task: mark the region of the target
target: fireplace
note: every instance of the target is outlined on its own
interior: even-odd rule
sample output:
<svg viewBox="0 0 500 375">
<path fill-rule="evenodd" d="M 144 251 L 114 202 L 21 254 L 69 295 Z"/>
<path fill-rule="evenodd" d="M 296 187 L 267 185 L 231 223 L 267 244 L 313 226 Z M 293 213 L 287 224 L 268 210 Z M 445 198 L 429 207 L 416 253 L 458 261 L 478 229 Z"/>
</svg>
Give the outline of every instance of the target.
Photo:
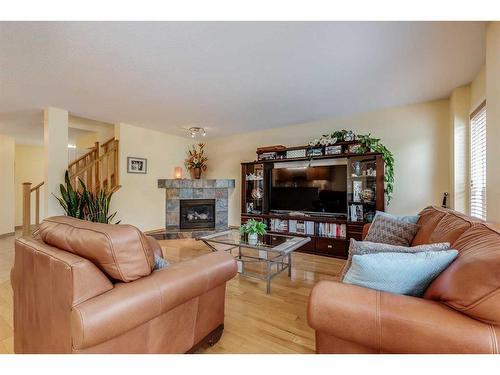
<svg viewBox="0 0 500 375">
<path fill-rule="evenodd" d="M 180 199 L 180 204 L 179 217 L 180 229 L 213 229 L 215 226 L 215 199 Z"/>
<path fill-rule="evenodd" d="M 188 233 L 194 233 L 207 232 L 217 230 L 226 230 L 228 227 L 228 201 L 229 193 L 235 186 L 235 180 L 225 179 L 201 179 L 197 180 L 185 179 L 158 179 L 158 188 L 165 188 L 165 230 L 170 233 L 179 232 L 181 236 L 188 236 Z M 204 215 L 198 215 L 198 219 L 194 221 L 194 216 L 187 217 L 186 209 L 192 209 L 190 201 L 195 205 L 200 205 L 206 202 L 210 204 L 211 208 L 206 209 L 214 223 L 206 219 Z M 182 203 L 183 209 L 183 213 L 180 209 Z M 192 228 L 190 229 L 181 229 L 182 228 Z"/>
</svg>

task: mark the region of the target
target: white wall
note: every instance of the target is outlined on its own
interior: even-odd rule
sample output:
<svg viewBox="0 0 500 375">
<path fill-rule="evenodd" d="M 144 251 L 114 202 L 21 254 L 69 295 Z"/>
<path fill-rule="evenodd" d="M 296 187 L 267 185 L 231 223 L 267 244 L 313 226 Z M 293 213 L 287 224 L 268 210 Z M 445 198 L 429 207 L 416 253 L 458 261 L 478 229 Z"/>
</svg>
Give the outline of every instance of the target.
<svg viewBox="0 0 500 375">
<path fill-rule="evenodd" d="M 23 191 L 22 182 L 31 182 L 35 186 L 44 180 L 44 148 L 39 146 L 23 145 L 16 144 L 15 149 L 15 226 L 22 226 L 22 217 Z M 33 191 L 31 198 L 31 223 L 35 223 L 35 194 Z M 44 205 L 43 192 L 45 187 L 43 186 L 40 191 L 41 193 L 40 209 L 41 219 L 43 219 L 45 210 Z"/>
<path fill-rule="evenodd" d="M 114 137 L 114 131 L 115 133 L 114 125 L 107 123 L 90 119 L 69 115 L 68 120 L 68 127 L 76 129 L 85 130 L 86 132 L 76 138 L 75 142 L 78 149 L 86 149 L 94 146 L 95 142 L 97 141 L 101 144 Z"/>
<path fill-rule="evenodd" d="M 469 179 L 469 129 L 470 97 L 470 85 L 457 88 L 453 91 L 450 100 L 450 192 L 449 199 L 450 197 L 449 207 L 459 211 L 468 214 L 469 210 Z"/>
<path fill-rule="evenodd" d="M 174 178 L 174 167 L 184 165 L 185 152 L 193 140 L 122 123 L 115 126 L 115 136 L 119 139 L 120 159 L 120 182 L 122 186 L 115 194 L 112 199 L 112 211 L 118 211 L 117 220 L 122 220 L 122 223 L 130 223 L 144 230 L 165 229 L 165 189 L 157 188 L 157 179 Z M 127 173 L 127 157 L 138 157 L 147 159 L 147 174 L 137 174 Z"/>
<path fill-rule="evenodd" d="M 486 67 L 484 66 L 477 75 L 470 85 L 470 108 L 469 112 L 472 113 L 486 98 Z"/>
<path fill-rule="evenodd" d="M 490 22 L 487 28 L 486 65 L 486 69 L 487 131 L 487 175 L 486 179 L 487 187 L 487 220 L 500 223 L 500 169 L 499 165 L 500 157 L 500 56 L 500 22 Z"/>
<path fill-rule="evenodd" d="M 101 146 L 105 142 L 114 137 L 114 125 L 100 121 L 85 118 L 72 115 L 69 115 L 68 120 L 68 125 L 70 129 L 70 136 L 73 135 L 70 140 L 77 148 L 72 149 L 68 149 L 69 160 L 70 162 L 75 160 L 87 153 L 88 153 L 90 148 L 94 147 L 95 142 L 99 142 Z"/>
<path fill-rule="evenodd" d="M 0 235 L 6 234 L 14 232 L 15 222 L 15 203 L 14 174 L 15 152 L 15 142 L 14 138 L 3 135 L 0 134 Z"/>
<path fill-rule="evenodd" d="M 395 186 L 392 200 L 386 211 L 398 214 L 413 214 L 430 204 L 441 204 L 443 192 L 449 192 L 450 182 L 449 100 L 441 100 L 341 118 L 326 120 L 213 139 L 207 141 L 208 165 L 208 178 L 233 178 L 237 180 L 236 188 L 230 195 L 229 221 L 232 226 L 240 223 L 240 162 L 255 160 L 255 149 L 260 146 L 281 144 L 287 146 L 305 145 L 312 139 L 335 130 L 350 129 L 358 133 L 370 133 L 381 140 L 395 154 Z"/>
</svg>

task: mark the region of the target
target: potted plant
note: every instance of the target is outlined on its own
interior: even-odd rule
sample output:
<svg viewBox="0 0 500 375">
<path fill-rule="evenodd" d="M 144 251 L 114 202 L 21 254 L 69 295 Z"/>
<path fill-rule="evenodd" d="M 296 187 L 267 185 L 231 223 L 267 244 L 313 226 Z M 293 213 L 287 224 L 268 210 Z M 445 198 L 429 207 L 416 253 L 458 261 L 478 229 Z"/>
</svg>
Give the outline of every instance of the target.
<svg viewBox="0 0 500 375">
<path fill-rule="evenodd" d="M 96 192 L 89 191 L 84 182 L 79 177 L 78 180 L 80 186 L 78 190 L 74 188 L 70 180 L 68 171 L 65 172 L 65 186 L 60 183 L 60 189 L 61 197 L 55 196 L 65 211 L 67 216 L 89 221 L 110 224 L 117 212 L 109 214 L 110 207 L 110 203 L 113 192 L 109 192 L 103 189 L 101 189 Z"/>
<path fill-rule="evenodd" d="M 186 151 L 187 156 L 185 160 L 185 165 L 186 169 L 190 171 L 191 177 L 193 179 L 200 179 L 203 170 L 204 172 L 207 168 L 207 162 L 208 158 L 204 155 L 204 151 L 205 143 L 200 143 L 197 145 L 191 145 L 187 152 Z"/>
<path fill-rule="evenodd" d="M 251 245 L 256 245 L 258 241 L 258 236 L 266 234 L 267 225 L 263 222 L 251 219 L 244 224 L 240 226 L 240 233 L 248 233 L 248 243 Z"/>
</svg>

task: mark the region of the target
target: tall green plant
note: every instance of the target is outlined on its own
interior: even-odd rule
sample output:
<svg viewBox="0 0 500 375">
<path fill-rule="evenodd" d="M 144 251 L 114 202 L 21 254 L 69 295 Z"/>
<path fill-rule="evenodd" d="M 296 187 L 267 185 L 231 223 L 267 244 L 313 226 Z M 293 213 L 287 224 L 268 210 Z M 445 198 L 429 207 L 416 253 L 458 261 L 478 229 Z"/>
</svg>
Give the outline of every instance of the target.
<svg viewBox="0 0 500 375">
<path fill-rule="evenodd" d="M 85 220 L 94 222 L 110 224 L 113 219 L 116 215 L 116 212 L 110 214 L 109 211 L 110 207 L 110 203 L 113 193 L 114 192 L 107 192 L 106 190 L 102 189 L 97 192 L 93 192 L 89 191 L 83 181 L 79 180 L 82 187 L 82 198 L 84 202 Z"/>
<path fill-rule="evenodd" d="M 78 178 L 80 189 L 75 189 L 72 185 L 70 180 L 68 171 L 65 172 L 65 185 L 60 184 L 61 197 L 54 196 L 56 197 L 68 216 L 89 221 L 110 224 L 116 215 L 116 211 L 110 215 L 109 211 L 111 198 L 114 192 L 107 192 L 106 190 L 102 189 L 95 193 L 88 190 L 84 182 L 79 178 Z"/>
<path fill-rule="evenodd" d="M 65 211 L 67 216 L 76 217 L 74 218 L 84 219 L 84 207 L 85 203 L 82 198 L 81 194 L 76 190 L 73 187 L 70 180 L 68 170 L 65 173 L 65 185 L 60 184 L 60 188 L 61 198 L 54 195 L 61 205 Z"/>
</svg>

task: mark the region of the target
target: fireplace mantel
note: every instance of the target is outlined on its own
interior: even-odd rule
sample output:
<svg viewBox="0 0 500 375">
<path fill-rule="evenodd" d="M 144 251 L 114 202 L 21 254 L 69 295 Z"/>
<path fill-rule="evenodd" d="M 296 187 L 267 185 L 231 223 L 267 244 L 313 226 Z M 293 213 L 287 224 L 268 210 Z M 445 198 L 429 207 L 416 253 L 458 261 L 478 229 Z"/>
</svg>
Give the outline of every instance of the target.
<svg viewBox="0 0 500 375">
<path fill-rule="evenodd" d="M 180 200 L 187 199 L 215 199 L 215 229 L 225 229 L 228 225 L 228 199 L 229 189 L 235 189 L 235 179 L 158 179 L 158 188 L 162 188 L 166 190 L 166 230 L 178 230 L 180 227 Z"/>
<path fill-rule="evenodd" d="M 167 189 L 172 188 L 198 188 L 202 189 L 219 188 L 226 188 L 226 189 L 235 187 L 235 179 L 158 179 L 158 188 L 163 188 Z"/>
</svg>

